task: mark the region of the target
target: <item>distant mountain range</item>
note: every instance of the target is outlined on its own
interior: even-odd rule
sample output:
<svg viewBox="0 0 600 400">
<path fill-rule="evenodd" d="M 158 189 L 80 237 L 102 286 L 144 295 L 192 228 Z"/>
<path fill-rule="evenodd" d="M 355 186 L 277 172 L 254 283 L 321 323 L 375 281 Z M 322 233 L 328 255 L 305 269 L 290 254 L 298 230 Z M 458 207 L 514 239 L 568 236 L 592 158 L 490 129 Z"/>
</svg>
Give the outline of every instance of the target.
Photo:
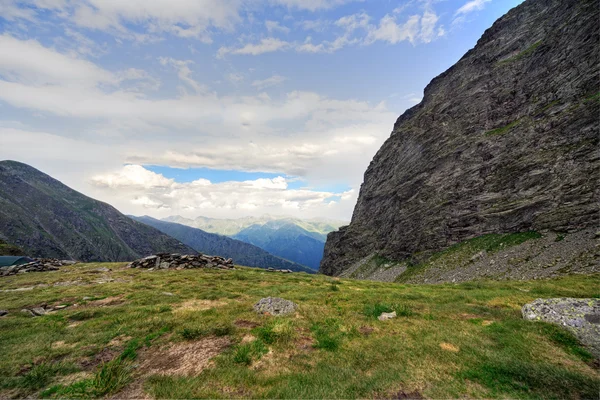
<svg viewBox="0 0 600 400">
<path fill-rule="evenodd" d="M 273 255 L 259 247 L 252 244 L 225 236 L 206 232 L 200 229 L 176 223 L 158 220 L 148 216 L 138 217 L 130 216 L 135 220 L 151 226 L 163 232 L 202 253 L 212 255 L 218 255 L 223 257 L 232 258 L 236 264 L 254 267 L 266 268 L 271 267 L 278 269 L 288 269 L 298 272 L 302 272 L 315 273 L 317 268 L 311 269 L 299 264 Z"/>
<path fill-rule="evenodd" d="M 205 231 L 228 236 L 256 246 L 272 254 L 317 270 L 323 255 L 324 244 L 328 233 L 347 223 L 342 221 L 319 219 L 304 220 L 296 218 L 271 216 L 255 217 L 249 217 L 237 219 L 218 219 L 203 217 L 192 219 L 179 216 L 172 216 L 164 219 L 164 221 L 173 222 L 201 229 Z"/>
<path fill-rule="evenodd" d="M 108 204 L 90 198 L 70 188 L 49 176 L 28 165 L 13 161 L 0 161 L 0 239 L 21 248 L 27 255 L 37 257 L 52 257 L 85 261 L 128 261 L 159 252 L 166 252 L 195 254 L 196 251 L 154 228 L 131 219 L 124 215 Z"/>
</svg>

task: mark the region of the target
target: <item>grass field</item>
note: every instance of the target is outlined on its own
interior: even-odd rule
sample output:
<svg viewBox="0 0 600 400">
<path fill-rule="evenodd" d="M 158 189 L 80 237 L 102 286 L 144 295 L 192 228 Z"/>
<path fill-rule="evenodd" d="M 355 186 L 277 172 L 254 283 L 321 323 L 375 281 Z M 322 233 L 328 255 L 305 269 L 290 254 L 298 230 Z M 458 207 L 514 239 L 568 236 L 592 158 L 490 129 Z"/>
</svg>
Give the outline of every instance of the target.
<svg viewBox="0 0 600 400">
<path fill-rule="evenodd" d="M 0 309 L 7 309 L 10 315 L 0 318 L 0 398 L 44 397 L 49 398 L 131 397 L 168 398 L 460 398 L 599 398 L 600 376 L 597 362 L 572 336 L 556 326 L 521 320 L 520 306 L 536 298 L 561 297 L 600 297 L 600 276 L 570 276 L 553 280 L 525 282 L 474 282 L 455 285 L 408 285 L 348 280 L 302 274 L 279 274 L 241 267 L 236 271 L 207 270 L 147 271 L 124 268 L 124 263 L 108 264 L 81 264 L 63 268 L 61 272 L 36 273 L 0 278 Z M 266 295 L 284 297 L 300 305 L 295 316 L 275 317 L 254 314 L 252 305 Z M 19 310 L 43 304 L 69 306 L 41 317 L 27 316 Z M 382 311 L 396 310 L 398 318 L 383 322 L 376 318 Z M 98 268 L 112 268 L 109 273 Z"/>
</svg>

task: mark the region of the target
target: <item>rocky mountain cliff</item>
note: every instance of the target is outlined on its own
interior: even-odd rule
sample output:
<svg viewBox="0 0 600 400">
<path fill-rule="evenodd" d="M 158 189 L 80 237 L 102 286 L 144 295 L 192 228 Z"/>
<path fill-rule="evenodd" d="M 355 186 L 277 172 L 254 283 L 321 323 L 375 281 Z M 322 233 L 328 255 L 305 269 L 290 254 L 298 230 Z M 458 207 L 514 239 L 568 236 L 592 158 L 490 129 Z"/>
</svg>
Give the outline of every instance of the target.
<svg viewBox="0 0 600 400">
<path fill-rule="evenodd" d="M 575 231 L 599 225 L 600 124 L 599 57 L 600 45 L 600 0 L 527 0 L 494 23 L 471 50 L 455 65 L 432 81 L 425 89 L 423 101 L 399 117 L 389 138 L 375 156 L 367 170 L 350 225 L 329 234 L 320 271 L 330 275 L 338 275 L 358 261 L 371 255 L 393 260 L 407 260 L 417 253 L 437 251 L 464 240 L 491 233 L 508 233 L 534 230 Z"/>
<path fill-rule="evenodd" d="M 108 204 L 89 198 L 30 166 L 14 161 L 0 161 L 0 238 L 23 249 L 27 255 L 37 257 L 47 257 L 88 261 L 128 261 L 159 252 L 195 254 L 194 250 L 154 228 L 130 219 Z"/>
</svg>

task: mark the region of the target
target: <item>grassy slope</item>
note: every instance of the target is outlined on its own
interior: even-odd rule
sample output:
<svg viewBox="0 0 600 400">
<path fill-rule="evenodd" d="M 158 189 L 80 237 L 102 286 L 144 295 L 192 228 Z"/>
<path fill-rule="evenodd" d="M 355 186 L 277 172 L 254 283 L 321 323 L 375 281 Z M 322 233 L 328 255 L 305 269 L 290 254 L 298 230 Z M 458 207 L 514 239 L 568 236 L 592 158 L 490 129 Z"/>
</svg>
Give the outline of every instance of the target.
<svg viewBox="0 0 600 400">
<path fill-rule="evenodd" d="M 403 392 L 438 398 L 477 397 L 502 398 L 596 398 L 600 384 L 600 373 L 591 366 L 591 357 L 570 335 L 551 325 L 522 321 L 520 306 L 538 297 L 600 297 L 600 276 L 570 276 L 554 280 L 530 282 L 475 282 L 457 285 L 425 286 L 345 280 L 302 274 L 283 275 L 243 268 L 239 271 L 197 270 L 147 272 L 120 268 L 125 264 L 88 264 L 63 268 L 63 273 L 33 273 L 1 279 L 2 290 L 63 281 L 93 282 L 104 275 L 93 270 L 101 266 L 111 267 L 113 282 L 93 285 L 40 287 L 29 291 L 0 292 L 0 309 L 9 309 L 10 315 L 0 318 L 0 398 L 40 395 L 64 397 L 109 395 L 136 377 L 136 353 L 156 351 L 168 342 L 193 341 L 211 335 L 228 335 L 235 344 L 214 359 L 211 367 L 196 377 L 149 377 L 142 385 L 149 395 L 164 398 L 218 397 L 320 398 L 391 397 Z M 264 296 L 281 296 L 300 304 L 296 316 L 275 318 L 253 314 L 252 305 Z M 40 304 L 79 304 L 37 319 L 21 315 L 19 309 Z M 113 361 L 82 370 L 81 361 L 104 353 L 112 348 Z M 95 297 L 120 296 L 124 302 L 102 307 L 82 300 L 85 295 Z M 398 319 L 382 322 L 374 318 L 379 312 L 392 309 L 398 311 Z M 241 328 L 233 324 L 240 319 L 258 323 L 256 328 Z M 193 299 L 209 309 L 179 307 Z M 257 338 L 248 345 L 239 342 L 249 334 Z"/>
</svg>

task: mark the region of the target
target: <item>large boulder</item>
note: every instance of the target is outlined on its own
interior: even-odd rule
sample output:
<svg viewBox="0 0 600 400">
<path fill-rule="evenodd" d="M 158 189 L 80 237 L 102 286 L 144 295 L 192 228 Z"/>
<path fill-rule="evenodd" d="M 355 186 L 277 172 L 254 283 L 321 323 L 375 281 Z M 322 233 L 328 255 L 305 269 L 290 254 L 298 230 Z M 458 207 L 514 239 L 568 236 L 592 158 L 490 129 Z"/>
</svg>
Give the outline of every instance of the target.
<svg viewBox="0 0 600 400">
<path fill-rule="evenodd" d="M 522 310 L 523 318 L 527 320 L 548 322 L 562 326 L 572 332 L 596 357 L 600 359 L 600 299 L 572 298 L 553 298 L 551 299 L 538 299 L 523 306 Z"/>
<path fill-rule="evenodd" d="M 295 312 L 297 305 L 293 302 L 282 298 L 272 297 L 268 297 L 260 300 L 253 307 L 255 311 L 261 314 L 268 314 L 276 316 L 282 315 L 286 315 Z"/>
</svg>

